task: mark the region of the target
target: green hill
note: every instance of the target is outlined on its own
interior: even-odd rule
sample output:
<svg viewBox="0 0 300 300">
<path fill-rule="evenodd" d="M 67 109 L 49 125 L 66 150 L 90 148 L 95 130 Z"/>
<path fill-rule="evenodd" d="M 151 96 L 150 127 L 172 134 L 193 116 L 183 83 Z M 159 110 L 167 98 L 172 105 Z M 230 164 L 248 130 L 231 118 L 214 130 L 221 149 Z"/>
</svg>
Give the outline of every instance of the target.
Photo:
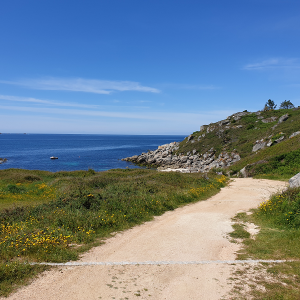
<svg viewBox="0 0 300 300">
<path fill-rule="evenodd" d="M 298 131 L 300 131 L 300 108 L 285 109 L 262 111 L 251 113 L 246 111 L 242 113 L 237 113 L 230 116 L 225 120 L 207 125 L 201 126 L 200 131 L 195 132 L 180 143 L 178 148 L 175 154 L 186 154 L 196 150 L 201 156 L 212 148 L 214 149 L 216 158 L 222 152 L 237 152 L 241 159 L 230 166 L 223 169 L 231 172 L 232 175 L 237 174 L 239 176 L 238 171 L 245 167 L 248 176 L 260 175 L 260 177 L 284 177 L 288 178 L 300 171 L 300 133 L 298 136 Z"/>
<path fill-rule="evenodd" d="M 291 109 L 282 109 L 276 110 L 272 109 L 255 112 L 247 112 L 247 111 L 236 113 L 218 122 L 201 126 L 199 131 L 194 132 L 179 143 L 173 143 L 159 146 L 157 150 L 151 151 L 123 159 L 141 165 L 156 167 L 161 170 L 170 169 L 190 173 L 216 171 L 226 173 L 232 176 L 258 176 L 268 178 L 287 179 L 294 175 L 300 171 L 300 107 Z"/>
</svg>

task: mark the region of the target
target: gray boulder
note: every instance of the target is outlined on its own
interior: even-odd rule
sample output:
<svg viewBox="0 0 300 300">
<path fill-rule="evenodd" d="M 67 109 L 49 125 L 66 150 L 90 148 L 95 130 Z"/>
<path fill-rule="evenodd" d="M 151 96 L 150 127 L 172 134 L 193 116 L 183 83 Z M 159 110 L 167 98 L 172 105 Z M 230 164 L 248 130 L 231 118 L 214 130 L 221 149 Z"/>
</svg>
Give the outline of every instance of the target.
<svg viewBox="0 0 300 300">
<path fill-rule="evenodd" d="M 246 166 L 240 170 L 240 174 L 243 178 L 247 178 L 248 176 L 246 169 Z"/>
<path fill-rule="evenodd" d="M 287 120 L 289 116 L 290 115 L 286 114 L 282 116 L 281 116 L 278 121 L 278 125 L 279 124 Z"/>
<path fill-rule="evenodd" d="M 300 135 L 300 131 L 298 131 L 293 133 L 288 137 L 291 138 L 292 138 L 298 135 L 299 133 Z"/>
<path fill-rule="evenodd" d="M 291 188 L 299 187 L 300 185 L 300 173 L 297 174 L 291 178 L 290 177 L 289 184 Z"/>
<path fill-rule="evenodd" d="M 268 148 L 269 147 L 272 146 L 273 143 L 271 139 L 270 139 L 268 143 L 266 144 Z"/>
<path fill-rule="evenodd" d="M 276 121 L 277 117 L 274 116 L 269 118 L 263 119 L 262 120 L 263 123 L 268 123 Z"/>
<path fill-rule="evenodd" d="M 279 143 L 284 140 L 285 136 L 282 136 L 276 140 L 275 139 L 275 143 Z"/>
<path fill-rule="evenodd" d="M 204 131 L 205 130 L 207 125 L 203 125 L 200 127 L 200 131 Z"/>
<path fill-rule="evenodd" d="M 253 147 L 252 152 L 255 152 L 259 150 L 264 148 L 266 146 L 266 142 L 259 140 L 261 141 L 257 141 L 255 145 Z"/>
<path fill-rule="evenodd" d="M 186 156 L 184 156 L 180 158 L 180 161 L 183 163 L 187 162 L 188 157 Z"/>
</svg>

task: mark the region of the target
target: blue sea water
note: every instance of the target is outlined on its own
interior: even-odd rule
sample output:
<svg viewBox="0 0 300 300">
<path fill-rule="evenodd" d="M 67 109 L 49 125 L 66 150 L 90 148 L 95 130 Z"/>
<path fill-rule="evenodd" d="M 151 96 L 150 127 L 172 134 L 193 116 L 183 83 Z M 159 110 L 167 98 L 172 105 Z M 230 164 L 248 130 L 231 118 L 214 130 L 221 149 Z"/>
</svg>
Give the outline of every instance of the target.
<svg viewBox="0 0 300 300">
<path fill-rule="evenodd" d="M 102 171 L 117 168 L 136 168 L 133 164 L 120 160 L 123 158 L 140 154 L 149 150 L 154 150 L 160 145 L 176 141 L 182 141 L 185 136 L 179 135 L 107 135 L 85 134 L 0 134 L 0 157 L 9 159 L 8 161 L 0 165 L 0 169 L 17 168 L 35 170 L 60 171 L 86 170 L 91 168 L 97 171 Z M 51 160 L 50 156 L 57 156 L 58 160 Z"/>
</svg>

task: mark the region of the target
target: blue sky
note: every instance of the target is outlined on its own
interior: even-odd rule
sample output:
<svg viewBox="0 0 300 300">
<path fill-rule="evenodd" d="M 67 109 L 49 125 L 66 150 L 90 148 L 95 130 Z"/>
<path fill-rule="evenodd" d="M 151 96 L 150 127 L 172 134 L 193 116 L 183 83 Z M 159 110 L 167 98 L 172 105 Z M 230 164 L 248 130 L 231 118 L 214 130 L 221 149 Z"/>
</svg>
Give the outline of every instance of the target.
<svg viewBox="0 0 300 300">
<path fill-rule="evenodd" d="M 262 109 L 267 100 L 271 99 L 278 104 L 288 99 L 297 107 L 300 103 L 300 1 L 256 0 L 200 1 L 154 0 L 150 1 L 132 0 L 89 1 L 65 0 L 10 0 L 1 2 L 0 36 L 0 132 L 132 134 L 188 134 L 199 129 L 201 125 L 220 120 L 237 111 L 256 111 Z"/>
</svg>

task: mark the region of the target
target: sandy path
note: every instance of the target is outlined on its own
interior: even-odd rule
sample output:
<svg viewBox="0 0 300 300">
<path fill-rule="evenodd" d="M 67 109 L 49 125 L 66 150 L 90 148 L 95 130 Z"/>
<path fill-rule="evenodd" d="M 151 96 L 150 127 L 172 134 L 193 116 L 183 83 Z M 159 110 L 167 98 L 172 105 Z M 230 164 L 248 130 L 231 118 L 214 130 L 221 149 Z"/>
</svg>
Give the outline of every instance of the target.
<svg viewBox="0 0 300 300">
<path fill-rule="evenodd" d="M 238 245 L 229 242 L 225 235 L 232 230 L 230 220 L 237 212 L 245 211 L 255 207 L 262 201 L 268 198 L 270 194 L 282 189 L 287 184 L 283 182 L 247 178 L 245 179 L 236 179 L 232 182 L 219 193 L 208 200 L 185 206 L 157 217 L 152 221 L 118 234 L 114 237 L 107 240 L 104 245 L 94 248 L 83 256 L 80 261 L 85 262 L 112 262 L 179 261 L 184 262 L 208 260 L 230 260 L 235 259 L 235 253 L 238 249 Z M 136 265 L 104 266 L 99 265 L 68 267 L 60 267 L 46 272 L 30 285 L 21 289 L 7 299 L 29 300 L 87 299 L 91 300 L 96 299 L 153 299 L 157 300 L 164 299 L 172 300 L 193 299 L 219 299 L 230 290 L 227 280 L 235 266 L 227 264 L 212 263 L 203 265 L 195 264 L 184 265 L 180 264 L 168 265 Z"/>
</svg>

